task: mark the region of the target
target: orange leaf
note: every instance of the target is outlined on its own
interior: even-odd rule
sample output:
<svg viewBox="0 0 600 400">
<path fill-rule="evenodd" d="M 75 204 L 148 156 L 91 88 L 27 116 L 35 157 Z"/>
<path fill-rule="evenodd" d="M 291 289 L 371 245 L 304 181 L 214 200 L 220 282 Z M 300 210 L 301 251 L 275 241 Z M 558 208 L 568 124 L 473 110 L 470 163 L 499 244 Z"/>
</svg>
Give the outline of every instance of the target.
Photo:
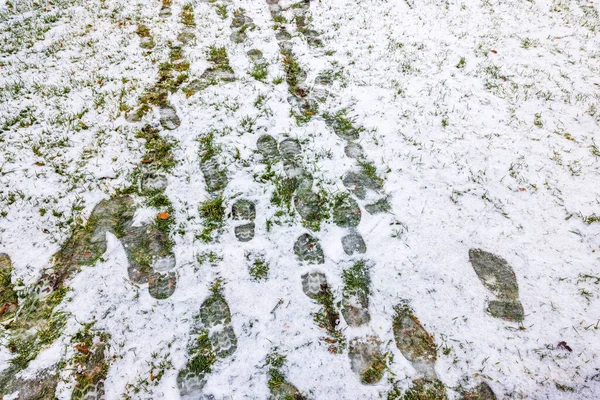
<svg viewBox="0 0 600 400">
<path fill-rule="evenodd" d="M 81 352 L 82 353 L 87 354 L 89 353 L 89 349 L 83 344 L 79 344 L 75 346 L 75 349 Z"/>
<path fill-rule="evenodd" d="M 170 216 L 171 215 L 167 212 L 162 212 L 160 213 L 159 213 L 157 217 L 161 220 L 165 220 L 169 218 Z"/>
</svg>

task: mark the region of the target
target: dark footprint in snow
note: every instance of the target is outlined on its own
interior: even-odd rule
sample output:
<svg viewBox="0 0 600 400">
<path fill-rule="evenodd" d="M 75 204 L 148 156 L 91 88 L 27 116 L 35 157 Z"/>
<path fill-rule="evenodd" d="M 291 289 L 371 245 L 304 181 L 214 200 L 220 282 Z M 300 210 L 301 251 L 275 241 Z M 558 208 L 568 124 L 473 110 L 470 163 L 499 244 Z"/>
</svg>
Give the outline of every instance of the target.
<svg viewBox="0 0 600 400">
<path fill-rule="evenodd" d="M 300 157 L 302 150 L 301 144 L 298 140 L 294 139 L 284 139 L 279 145 L 279 150 L 283 158 L 289 160 L 294 160 Z"/>
<path fill-rule="evenodd" d="M 156 224 L 150 223 L 134 227 L 129 221 L 124 228 L 124 233 L 121 240 L 125 248 L 129 263 L 128 270 L 129 277 L 132 281 L 140 284 L 149 283 L 149 290 L 151 295 L 161 299 L 169 297 L 174 291 L 176 287 L 176 278 L 172 271 L 175 267 L 176 263 L 175 257 L 170 250 L 171 247 L 168 236 L 158 228 Z"/>
<path fill-rule="evenodd" d="M 258 151 L 263 157 L 267 161 L 272 161 L 277 159 L 280 155 L 276 139 L 269 135 L 261 135 L 257 141 L 257 147 Z"/>
<path fill-rule="evenodd" d="M 486 288 L 496 296 L 499 300 L 493 300 L 488 303 L 487 311 L 494 317 L 515 322 L 521 322 L 524 317 L 524 311 L 521 303 L 518 298 L 518 283 L 513 268 L 509 265 L 507 261 L 500 257 L 480 249 L 469 249 L 469 259 L 479 279 Z"/>
<path fill-rule="evenodd" d="M 237 349 L 237 338 L 231 324 L 231 315 L 229 307 L 219 290 L 219 286 L 213 286 L 211 295 L 202 303 L 199 314 L 195 319 L 197 323 L 192 332 L 193 338 L 188 347 L 188 361 L 184 369 L 180 370 L 177 377 L 178 388 L 183 399 L 195 399 L 204 398 L 202 390 L 206 382 L 206 375 L 211 372 L 213 365 L 219 360 L 231 356 Z"/>
<path fill-rule="evenodd" d="M 385 197 L 378 200 L 374 203 L 366 205 L 365 208 L 370 214 L 373 214 L 386 212 L 386 213 L 391 211 L 391 206 L 387 197 Z"/>
<path fill-rule="evenodd" d="M 306 295 L 311 298 L 314 299 L 318 298 L 321 293 L 321 289 L 323 285 L 327 285 L 326 275 L 318 271 L 312 271 L 314 272 L 307 273 L 301 276 L 303 290 Z"/>
<path fill-rule="evenodd" d="M 273 352 L 267 356 L 266 364 L 269 368 L 268 373 L 269 380 L 268 381 L 268 386 L 271 393 L 268 400 L 307 400 L 295 386 L 288 381 L 282 368 L 284 367 L 285 361 L 285 357 L 275 352 Z"/>
<path fill-rule="evenodd" d="M 301 261 L 305 261 L 311 264 L 324 264 L 324 254 L 321 246 L 316 238 L 307 233 L 305 233 L 299 237 L 296 241 L 294 245 L 294 252 Z"/>
<path fill-rule="evenodd" d="M 345 155 L 351 158 L 357 159 L 361 159 L 364 158 L 364 151 L 362 147 L 362 146 L 357 143 L 353 142 L 351 142 L 346 145 L 344 149 Z"/>
<path fill-rule="evenodd" d="M 477 386 L 470 390 L 463 392 L 460 400 L 496 400 L 497 398 L 494 392 L 486 382 L 482 382 Z"/>
<path fill-rule="evenodd" d="M 256 214 L 255 204 L 249 200 L 243 199 L 239 199 L 232 205 L 232 219 L 236 221 L 246 221 L 246 223 L 236 226 L 234 230 L 235 235 L 238 240 L 244 242 L 252 240 L 255 234 L 255 225 L 254 221 Z"/>
<path fill-rule="evenodd" d="M 149 285 L 149 292 L 152 297 L 158 299 L 165 299 L 169 297 L 174 293 L 176 286 L 176 274 L 173 272 L 159 273 L 161 272 L 153 272 L 149 277 L 148 281 Z"/>
<path fill-rule="evenodd" d="M 344 227 L 354 227 L 358 226 L 361 220 L 361 211 L 357 202 L 347 194 L 343 194 L 336 197 L 333 203 L 333 221 L 337 226 Z"/>
<path fill-rule="evenodd" d="M 260 50 L 256 49 L 252 49 L 247 52 L 247 55 L 253 63 L 257 64 L 261 64 L 265 63 L 265 60 L 263 54 Z"/>
<path fill-rule="evenodd" d="M 344 252 L 348 255 L 352 255 L 356 253 L 359 254 L 363 254 L 367 251 L 366 245 L 361 235 L 357 232 L 353 232 L 349 234 L 342 237 L 342 245 Z"/>
<path fill-rule="evenodd" d="M 175 257 L 170 250 L 170 241 L 167 235 L 159 229 L 155 223 L 149 223 L 142 226 L 133 227 L 133 220 L 135 209 L 132 198 L 128 196 L 116 196 L 110 199 L 101 201 L 93 210 L 88 221 L 86 228 L 75 232 L 63 247 L 55 256 L 55 262 L 61 267 L 55 269 L 53 279 L 62 279 L 60 275 L 68 275 L 73 269 L 83 265 L 91 265 L 103 255 L 107 248 L 106 233 L 111 232 L 120 239 L 125 249 L 129 261 L 128 270 L 129 278 L 136 283 L 146 283 L 153 279 L 149 288 L 151 295 L 161 299 L 169 297 L 175 290 L 175 275 L 171 272 L 176 263 Z M 164 274 L 168 274 L 168 278 L 164 278 Z"/>
<path fill-rule="evenodd" d="M 231 40 L 235 43 L 240 43 L 244 42 L 247 38 L 247 30 L 254 30 L 255 26 L 252 19 L 246 16 L 237 9 L 234 13 L 234 18 L 232 19 L 231 26 L 233 32 L 231 35 Z"/>
<path fill-rule="evenodd" d="M 366 195 L 368 189 L 375 191 L 382 189 L 382 185 L 380 180 L 368 175 L 362 171 L 351 171 L 346 173 L 343 177 L 343 183 L 345 187 L 356 195 L 360 199 L 364 199 Z"/>
<path fill-rule="evenodd" d="M 163 6 L 159 12 L 159 16 L 162 18 L 166 18 L 172 15 L 171 7 L 163 5 Z"/>
<path fill-rule="evenodd" d="M 342 315 L 349 326 L 356 327 L 368 324 L 370 320 L 370 314 L 368 308 L 369 304 L 370 286 L 371 283 L 369 273 L 369 268 L 365 261 L 358 261 L 350 268 L 344 270 L 343 274 L 344 286 L 342 294 L 343 295 L 342 304 Z"/>
<path fill-rule="evenodd" d="M 436 345 L 432 336 L 425 330 L 408 305 L 404 304 L 400 304 L 395 307 L 396 312 L 393 322 L 393 332 L 397 347 L 406 359 L 410 361 L 418 372 L 428 377 L 435 377 L 434 365 L 437 358 L 437 352 Z"/>
<path fill-rule="evenodd" d="M 300 188 L 295 192 L 297 193 L 294 199 L 294 207 L 303 220 L 304 225 L 310 228 L 317 228 L 316 225 L 320 226 L 320 222 L 322 218 L 322 206 L 326 203 L 326 199 L 322 198 L 319 194 L 304 190 L 300 190 Z"/>
<path fill-rule="evenodd" d="M 175 108 L 169 105 L 164 105 L 159 108 L 160 119 L 160 123 L 163 128 L 169 130 L 175 130 L 180 126 L 181 122 L 176 112 Z"/>
<path fill-rule="evenodd" d="M 361 383 L 370 385 L 378 383 L 383 376 L 386 368 L 386 360 L 380 349 L 380 340 L 375 336 L 368 336 L 365 338 L 356 338 L 349 342 L 349 356 L 351 364 L 351 369 L 360 377 Z"/>
<path fill-rule="evenodd" d="M 344 349 L 346 340 L 343 334 L 338 327 L 341 319 L 340 314 L 336 307 L 336 302 L 330 287 L 327 282 L 325 274 L 319 271 L 315 271 L 301 275 L 303 291 L 310 298 L 317 301 L 322 307 L 321 310 L 314 314 L 314 320 L 320 328 L 324 328 L 327 332 L 329 337 L 323 339 L 328 345 L 328 350 L 332 353 L 341 353 Z"/>
<path fill-rule="evenodd" d="M 220 166 L 217 160 L 213 159 L 209 159 L 205 161 L 201 161 L 200 168 L 203 174 L 207 188 L 209 192 L 213 193 L 221 191 L 226 187 L 228 182 L 226 169 Z"/>
</svg>

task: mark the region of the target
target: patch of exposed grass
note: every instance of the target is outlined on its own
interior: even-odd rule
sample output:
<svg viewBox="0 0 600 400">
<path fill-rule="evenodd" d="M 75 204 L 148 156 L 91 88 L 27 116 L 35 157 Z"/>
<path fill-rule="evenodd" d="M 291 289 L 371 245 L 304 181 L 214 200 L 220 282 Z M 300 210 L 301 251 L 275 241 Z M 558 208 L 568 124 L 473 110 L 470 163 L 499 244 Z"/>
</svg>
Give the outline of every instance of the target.
<svg viewBox="0 0 600 400">
<path fill-rule="evenodd" d="M 202 202 L 199 208 L 200 215 L 203 219 L 204 227 L 200 236 L 201 240 L 207 243 L 213 241 L 213 232 L 217 231 L 223 226 L 223 222 L 225 215 L 225 208 L 223 205 L 223 197 L 218 196 L 213 199 Z"/>
<path fill-rule="evenodd" d="M 261 82 L 266 82 L 266 79 L 268 75 L 268 65 L 263 63 L 259 63 L 261 64 L 255 64 L 252 70 L 247 73 L 252 76 L 255 79 Z"/>
<path fill-rule="evenodd" d="M 370 279 L 367 266 L 365 260 L 361 260 L 357 262 L 350 268 L 343 271 L 344 290 L 343 291 L 345 298 L 354 295 L 363 295 L 368 296 L 370 293 Z"/>
<path fill-rule="evenodd" d="M 186 25 L 187 26 L 193 26 L 195 25 L 195 21 L 193 4 L 191 3 L 187 3 L 182 7 L 182 11 L 180 16 L 182 24 Z"/>
<path fill-rule="evenodd" d="M 147 164 L 151 163 L 155 166 L 168 172 L 176 163 L 172 155 L 172 151 L 175 146 L 175 143 L 169 141 L 160 135 L 160 130 L 149 125 L 147 125 L 136 133 L 136 137 L 144 139 L 146 152 L 141 162 Z"/>
<path fill-rule="evenodd" d="M 261 258 L 256 258 L 253 262 L 249 270 L 249 275 L 255 280 L 266 280 L 268 275 L 269 270 L 269 266 L 267 262 Z"/>
<path fill-rule="evenodd" d="M 341 331 L 337 327 L 340 320 L 340 316 L 335 306 L 334 298 L 329 285 L 325 284 L 321 286 L 321 290 L 316 300 L 321 304 L 322 309 L 314 315 L 315 322 L 322 328 L 326 329 L 331 338 L 325 339 L 330 345 L 328 350 L 332 353 L 341 353 L 346 346 L 346 339 Z"/>
</svg>

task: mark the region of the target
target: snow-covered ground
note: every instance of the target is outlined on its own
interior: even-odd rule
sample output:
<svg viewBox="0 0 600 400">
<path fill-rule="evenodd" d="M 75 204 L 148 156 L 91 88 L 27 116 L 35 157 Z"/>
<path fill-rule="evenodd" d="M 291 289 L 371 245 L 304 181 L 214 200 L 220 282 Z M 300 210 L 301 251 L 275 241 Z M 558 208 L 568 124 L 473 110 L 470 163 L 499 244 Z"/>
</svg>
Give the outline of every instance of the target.
<svg viewBox="0 0 600 400">
<path fill-rule="evenodd" d="M 462 392 L 486 381 L 498 399 L 599 399 L 600 395 L 600 3 L 582 0 L 546 1 L 318 0 L 303 8 L 288 0 L 173 1 L 167 14 L 161 1 L 0 0 L 0 250 L 13 261 L 12 283 L 21 288 L 33 288 L 78 224 L 86 222 L 96 204 L 135 182 L 135 171 L 145 164 L 145 141 L 137 134 L 147 123 L 174 144 L 165 195 L 170 199 L 176 287 L 170 298 L 157 299 L 128 275 L 128 253 L 114 231 L 106 233 L 106 252 L 94 266 L 83 266 L 64 283 L 71 289 L 56 310 L 68 312 L 66 327 L 14 379 L 27 379 L 58 364 L 57 398 L 71 398 L 74 382 L 72 338 L 86 322 L 109 335 L 104 398 L 180 399 L 179 371 L 186 368 L 197 315 L 216 280 L 221 280 L 238 346 L 233 354 L 216 360 L 201 392 L 219 399 L 265 399 L 270 397 L 268 355 L 275 351 L 286 356 L 285 379 L 310 399 L 388 399 L 394 388 L 405 392 L 424 373 L 400 351 L 393 329 L 394 307 L 405 301 L 438 347 L 434 375 L 445 385 L 448 398 L 460 398 Z M 276 179 L 262 179 L 270 166 L 256 150 L 261 135 L 300 141 L 299 165 L 313 177 L 312 191 L 321 193 L 324 209 L 330 209 L 336 195 L 354 190 L 343 179 L 362 162 L 375 167 L 383 186 L 362 196 L 352 193 L 361 210 L 359 226 L 348 229 L 325 217 L 318 230 L 305 227 L 298 212 L 287 212 L 273 203 Z M 337 328 L 349 342 L 354 338 L 377 337 L 387 364 L 382 380 L 367 386 L 352 369 L 348 347 L 332 353 L 324 330 L 313 319 L 322 306 L 303 292 L 302 275 L 316 270 L 325 274 L 338 310 L 344 294 L 344 271 L 361 259 L 370 267 L 369 322 L 353 327 L 341 316 Z M 522 323 L 495 318 L 485 309 L 494 296 L 478 277 L 469 258 L 469 249 L 482 249 L 506 260 L 515 273 L 524 314 Z M 136 123 L 129 115 L 159 80 L 159 66 L 169 60 L 172 47 L 179 45 L 188 64 L 186 83 L 169 93 L 168 100 L 181 122 L 174 130 L 160 129 L 160 110 L 156 105 Z M 219 80 L 193 94 L 184 88 L 211 68 L 210 51 L 224 47 L 236 81 Z M 218 163 L 227 170 L 225 189 L 209 192 L 201 165 L 202 139 L 213 133 Z M 241 197 L 256 204 L 255 235 L 251 241 L 238 241 L 230 208 Z M 348 142 L 334 132 L 328 117 L 342 110 L 358 132 L 365 159 L 355 160 L 344 150 Z M 208 242 L 199 238 L 207 223 L 198 206 L 216 196 L 223 196 L 226 218 Z M 308 232 L 318 240 L 325 256 L 322 265 L 300 261 L 293 250 L 297 238 Z M 13 356 L 10 325 L 1 334 L 0 367 L 8 372 Z M 348 256 L 340 240 L 351 231 L 361 234 L 367 252 Z M 136 223 L 151 223 L 162 209 L 149 206 L 136 196 Z M 267 279 L 256 279 L 248 272 L 256 256 L 269 265 Z M 258 74 L 249 50 L 261 50 L 267 76 Z M 387 197 L 390 212 L 368 213 L 367 205 Z M 185 4 L 192 6 L 195 25 L 184 26 L 180 15 Z M 298 97 L 318 106 L 296 119 Z M 147 27 L 156 46 L 143 49 L 139 26 Z M 282 162 L 271 163 L 276 177 L 290 174 Z M 235 18 L 246 17 L 241 39 Z M 181 31 L 194 33 L 192 41 L 182 41 Z M 296 93 L 290 79 L 294 72 L 299 81 Z M 290 68 L 290 60 L 297 62 L 301 72 Z"/>
</svg>

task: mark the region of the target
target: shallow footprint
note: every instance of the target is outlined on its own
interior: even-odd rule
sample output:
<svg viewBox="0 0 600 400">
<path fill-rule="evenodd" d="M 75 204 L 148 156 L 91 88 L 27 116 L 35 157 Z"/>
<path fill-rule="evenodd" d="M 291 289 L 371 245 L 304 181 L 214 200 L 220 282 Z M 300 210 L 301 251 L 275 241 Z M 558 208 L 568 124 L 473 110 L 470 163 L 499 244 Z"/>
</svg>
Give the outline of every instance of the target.
<svg viewBox="0 0 600 400">
<path fill-rule="evenodd" d="M 279 145 L 279 150 L 282 156 L 287 159 L 291 160 L 296 158 L 300 156 L 302 151 L 302 148 L 299 141 L 295 139 L 284 139 Z"/>
<path fill-rule="evenodd" d="M 353 327 L 357 327 L 366 324 L 370 321 L 370 314 L 368 309 L 370 289 L 370 278 L 368 268 L 365 262 L 361 260 L 357 262 L 350 268 L 343 271 L 343 278 L 344 282 L 342 306 L 342 314 L 348 325 Z"/>
<path fill-rule="evenodd" d="M 344 227 L 354 227 L 358 226 L 361 220 L 361 211 L 357 202 L 347 194 L 343 194 L 336 197 L 333 204 L 333 221 L 337 226 Z"/>
<path fill-rule="evenodd" d="M 220 291 L 220 282 L 218 281 L 211 288 L 212 294 L 201 304 L 199 315 L 194 319 L 200 321 L 200 326 L 194 327 L 192 332 L 195 336 L 188 348 L 188 361 L 184 369 L 180 370 L 177 377 L 177 382 L 180 394 L 185 399 L 195 399 L 204 398 L 202 390 L 206 382 L 206 375 L 212 371 L 213 365 L 219 360 L 230 356 L 237 350 L 237 338 L 233 329 L 230 324 L 231 316 L 229 306 Z"/>
<path fill-rule="evenodd" d="M 486 382 L 481 382 L 479 385 L 470 390 L 463 392 L 460 400 L 496 400 L 497 398 L 494 392 Z"/>
<path fill-rule="evenodd" d="M 252 240 L 255 234 L 255 223 L 253 222 L 256 216 L 256 208 L 254 203 L 245 199 L 239 199 L 232 205 L 232 219 L 240 221 L 249 221 L 234 228 L 234 233 L 237 239 L 242 242 L 246 242 Z"/>
<path fill-rule="evenodd" d="M 312 299 L 316 299 L 320 296 L 323 286 L 327 284 L 326 275 L 318 271 L 312 271 L 314 272 L 307 273 L 301 276 L 303 290 L 306 295 Z"/>
<path fill-rule="evenodd" d="M 366 245 L 361 235 L 356 232 L 354 232 L 342 237 L 342 245 L 344 252 L 348 255 L 353 255 L 354 253 L 363 254 L 367 251 Z"/>
<path fill-rule="evenodd" d="M 386 369 L 385 356 L 381 353 L 380 346 L 380 340 L 375 336 L 368 336 L 365 338 L 356 338 L 349 342 L 349 356 L 351 363 L 351 368 L 360 378 L 362 384 L 375 384 L 381 380 Z"/>
<path fill-rule="evenodd" d="M 395 307 L 396 313 L 393 322 L 393 332 L 397 347 L 406 359 L 410 361 L 419 372 L 424 374 L 429 377 L 435 377 L 434 364 L 437 358 L 437 349 L 433 337 L 425 330 L 408 305 L 401 303 Z"/>
<path fill-rule="evenodd" d="M 380 181 L 372 177 L 361 171 L 349 171 L 343 176 L 342 180 L 345 187 L 356 195 L 360 199 L 364 199 L 366 196 L 367 189 L 376 191 L 381 189 L 382 185 Z"/>
<path fill-rule="evenodd" d="M 469 259 L 473 268 L 482 284 L 500 300 L 489 301 L 487 311 L 494 317 L 515 322 L 521 322 L 524 317 L 524 311 L 521 303 L 518 299 L 518 283 L 513 269 L 505 259 L 483 250 L 479 249 L 469 249 Z"/>
<path fill-rule="evenodd" d="M 278 145 L 276 139 L 269 135 L 261 135 L 257 141 L 257 146 L 258 152 L 262 155 L 265 160 L 270 161 L 278 158 L 280 154 L 279 152 Z"/>
<path fill-rule="evenodd" d="M 316 238 L 307 233 L 305 233 L 298 238 L 294 245 L 294 251 L 298 258 L 302 261 L 306 261 L 312 264 L 324 264 L 324 254 L 321 246 Z"/>
</svg>

